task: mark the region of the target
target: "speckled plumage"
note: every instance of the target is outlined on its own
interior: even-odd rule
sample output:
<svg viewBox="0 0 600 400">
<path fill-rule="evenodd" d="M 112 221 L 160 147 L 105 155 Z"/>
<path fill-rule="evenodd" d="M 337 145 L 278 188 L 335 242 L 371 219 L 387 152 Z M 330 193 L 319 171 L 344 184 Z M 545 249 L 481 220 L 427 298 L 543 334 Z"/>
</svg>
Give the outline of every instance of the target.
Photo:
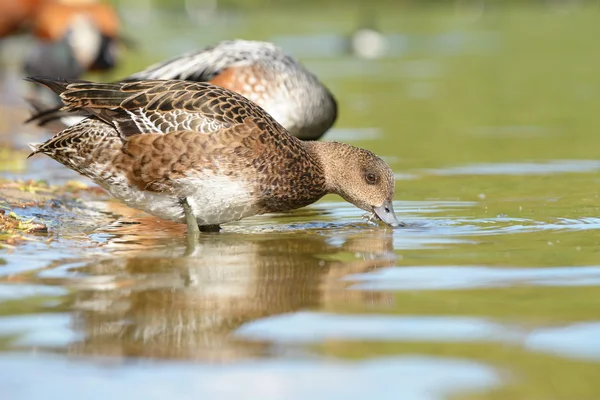
<svg viewBox="0 0 600 400">
<path fill-rule="evenodd" d="M 257 214 L 285 211 L 305 206 L 316 201 L 329 192 L 337 193 L 362 208 L 368 209 L 390 201 L 394 191 L 394 176 L 386 164 L 370 152 L 339 143 L 303 142 L 292 136 L 265 111 L 239 94 L 211 84 L 182 81 L 135 81 L 127 83 L 102 84 L 33 78 L 60 94 L 66 112 L 83 110 L 92 116 L 59 133 L 45 143 L 34 147 L 34 153 L 43 153 L 90 178 L 126 204 L 166 219 L 184 222 L 182 201 L 187 200 L 199 225 L 217 225 Z M 365 170 L 378 174 L 380 186 L 360 188 Z M 359 181 L 357 188 L 352 187 L 355 179 Z M 356 168 L 347 162 L 357 161 Z M 341 163 L 337 155 L 346 157 Z M 360 177 L 353 177 L 355 169 Z"/>
<path fill-rule="evenodd" d="M 208 82 L 235 91 L 259 105 L 290 132 L 294 136 L 306 140 L 317 140 L 333 125 L 337 117 L 337 104 L 332 94 L 316 77 L 291 56 L 285 54 L 282 49 L 271 43 L 256 41 L 234 40 L 221 42 L 214 46 L 185 54 L 151 66 L 144 70 L 126 77 L 123 82 L 158 79 L 163 80 L 173 79 L 200 82 Z M 43 124 L 61 115 L 54 112 L 42 112 L 32 118 Z"/>
</svg>

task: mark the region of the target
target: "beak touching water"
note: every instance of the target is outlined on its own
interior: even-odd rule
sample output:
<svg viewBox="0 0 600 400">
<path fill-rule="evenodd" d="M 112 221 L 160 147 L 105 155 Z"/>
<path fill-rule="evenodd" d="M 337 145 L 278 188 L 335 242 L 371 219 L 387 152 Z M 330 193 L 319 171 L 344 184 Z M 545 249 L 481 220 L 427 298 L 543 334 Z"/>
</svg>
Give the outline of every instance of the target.
<svg viewBox="0 0 600 400">
<path fill-rule="evenodd" d="M 373 207 L 373 210 L 379 219 L 380 219 L 385 223 L 393 227 L 404 226 L 406 224 L 399 222 L 396 216 L 391 202 L 386 200 L 381 206 L 377 207 Z"/>
</svg>

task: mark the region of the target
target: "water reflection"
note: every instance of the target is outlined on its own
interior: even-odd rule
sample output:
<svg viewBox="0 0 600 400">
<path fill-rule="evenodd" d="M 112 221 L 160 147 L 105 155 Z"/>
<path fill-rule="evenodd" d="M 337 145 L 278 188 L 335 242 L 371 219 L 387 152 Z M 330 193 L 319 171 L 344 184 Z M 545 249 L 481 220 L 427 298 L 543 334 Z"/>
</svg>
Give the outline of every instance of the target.
<svg viewBox="0 0 600 400">
<path fill-rule="evenodd" d="M 149 246 L 150 237 L 138 237 L 142 242 L 140 249 L 120 252 L 121 257 L 91 262 L 76 269 L 77 276 L 71 280 L 79 287 L 73 301 L 75 330 L 81 332 L 86 339 L 69 347 L 71 353 L 186 359 L 228 359 L 263 354 L 266 350 L 263 345 L 247 343 L 233 338 L 230 333 L 246 322 L 259 318 L 304 309 L 327 308 L 328 304 L 341 302 L 382 303 L 391 301 L 391 295 L 382 293 L 372 294 L 344 290 L 347 283 L 340 280 L 343 276 L 393 265 L 396 259 L 391 232 L 375 228 L 340 236 L 337 240 L 318 234 L 281 234 L 244 235 L 236 234 L 203 235 L 191 255 L 182 239 L 167 248 Z M 145 225 L 130 225 L 131 231 L 148 229 Z M 124 237 L 114 237 L 119 242 Z"/>
</svg>

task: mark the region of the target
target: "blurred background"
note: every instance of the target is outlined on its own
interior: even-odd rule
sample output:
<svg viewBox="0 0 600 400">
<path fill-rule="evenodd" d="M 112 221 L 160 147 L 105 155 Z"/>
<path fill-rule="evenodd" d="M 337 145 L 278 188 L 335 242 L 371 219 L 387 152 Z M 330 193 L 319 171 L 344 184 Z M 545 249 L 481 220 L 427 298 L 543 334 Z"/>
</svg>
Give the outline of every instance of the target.
<svg viewBox="0 0 600 400">
<path fill-rule="evenodd" d="M 70 51 L 89 54 L 70 57 L 85 61 L 57 62 L 62 74 L 100 80 L 118 79 L 156 62 L 227 39 L 238 38 L 272 41 L 299 59 L 333 91 L 341 107 L 336 128 L 372 128 L 387 131 L 405 155 L 420 153 L 432 167 L 440 160 L 437 148 L 422 136 L 435 140 L 453 137 L 442 150 L 447 161 L 460 161 L 465 158 L 491 161 L 499 156 L 498 145 L 514 157 L 541 155 L 559 156 L 577 145 L 578 128 L 595 126 L 599 118 L 594 111 L 597 82 L 595 68 L 598 56 L 594 50 L 599 3 L 591 0 L 487 1 L 265 1 L 207 1 L 115 0 L 109 3 L 86 0 L 61 0 L 72 5 L 72 10 L 112 5 L 114 12 L 94 10 L 100 37 L 93 42 L 97 47 L 69 42 Z M 76 37 L 92 36 L 90 29 L 67 19 L 45 18 L 33 14 L 46 12 L 38 6 L 28 21 L 5 35 L 0 45 L 3 79 L 2 104 L 9 106 L 19 103 L 30 86 L 19 79 L 28 73 L 54 72 L 46 50 L 37 47 L 64 39 L 69 23 Z M 514 131 L 514 135 L 530 137 L 542 130 L 569 129 L 559 146 L 536 143 L 534 149 L 527 142 L 510 148 L 497 141 L 500 130 Z M 468 152 L 463 139 L 475 133 L 490 140 L 477 141 L 475 151 Z M 3 0 L 8 4 L 46 2 L 42 0 Z M 63 51 L 55 51 L 52 58 L 66 58 Z M 44 26 L 62 23 L 61 29 Z M 364 118 L 373 109 L 375 114 Z M 10 129 L 23 129 L 14 125 Z"/>
<path fill-rule="evenodd" d="M 149 396 L 159 391 L 217 398 L 243 398 L 510 399 L 600 399 L 597 376 L 600 359 L 600 262 L 599 255 L 600 112 L 600 1 L 592 0 L 466 0 L 360 1 L 338 0 L 142 0 L 86 1 L 0 0 L 0 207 L 15 214 L 21 227 L 32 218 L 45 223 L 50 233 L 32 237 L 15 228 L 0 233 L 0 375 L 14 384 L 11 398 L 35 399 L 48 393 L 91 398 L 84 388 L 101 382 L 116 395 Z M 30 71 L 49 70 L 93 80 L 116 80 L 158 61 L 233 38 L 272 41 L 297 58 L 331 90 L 339 104 L 339 119 L 323 140 L 341 140 L 380 154 L 396 172 L 395 210 L 409 228 L 385 231 L 361 220 L 362 212 L 330 195 L 314 206 L 289 214 L 251 218 L 232 225 L 220 236 L 203 237 L 196 254 L 186 253 L 182 227 L 140 215 L 105 196 L 88 181 L 46 157 L 27 159 L 27 142 L 44 140 L 55 132 L 23 124 L 30 111 L 23 98 L 48 95 L 21 79 Z M 103 369 L 108 365 L 118 371 L 119 380 Z"/>
</svg>

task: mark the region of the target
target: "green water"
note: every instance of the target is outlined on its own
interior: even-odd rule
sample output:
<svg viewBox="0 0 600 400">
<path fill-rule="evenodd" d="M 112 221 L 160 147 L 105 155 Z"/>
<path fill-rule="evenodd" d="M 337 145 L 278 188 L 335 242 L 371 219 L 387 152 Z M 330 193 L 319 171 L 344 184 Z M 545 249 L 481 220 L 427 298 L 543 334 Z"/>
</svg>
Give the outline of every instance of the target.
<svg viewBox="0 0 600 400">
<path fill-rule="evenodd" d="M 379 60 L 362 60 L 339 51 L 340 36 L 355 27 L 356 11 L 329 8 L 225 15 L 197 25 L 170 18 L 159 25 L 130 22 L 129 33 L 139 40 L 140 50 L 127 58 L 113 78 L 139 69 L 148 63 L 223 39 L 238 37 L 273 40 L 299 56 L 332 90 L 339 100 L 340 118 L 326 139 L 347 141 L 383 155 L 397 174 L 395 210 L 409 228 L 393 230 L 377 227 L 362 219 L 362 212 L 332 196 L 311 207 L 284 215 L 255 217 L 230 225 L 221 235 L 204 235 L 194 250 L 188 249 L 181 228 L 123 208 L 103 198 L 84 202 L 65 201 L 54 207 L 15 210 L 22 216 L 39 216 L 50 223 L 52 242 L 29 242 L 1 254 L 0 281 L 0 374 L 8 383 L 10 398 L 34 399 L 49 393 L 62 398 L 89 397 L 89 386 L 101 384 L 109 392 L 90 395 L 151 398 L 206 398 L 599 399 L 600 328 L 599 181 L 600 66 L 598 8 L 592 5 L 559 12 L 540 7 L 496 7 L 480 16 L 451 8 L 382 8 L 379 19 L 380 30 L 390 35 L 390 55 Z M 55 182 L 74 177 L 57 164 L 40 158 L 6 176 L 40 177 Z"/>
</svg>

